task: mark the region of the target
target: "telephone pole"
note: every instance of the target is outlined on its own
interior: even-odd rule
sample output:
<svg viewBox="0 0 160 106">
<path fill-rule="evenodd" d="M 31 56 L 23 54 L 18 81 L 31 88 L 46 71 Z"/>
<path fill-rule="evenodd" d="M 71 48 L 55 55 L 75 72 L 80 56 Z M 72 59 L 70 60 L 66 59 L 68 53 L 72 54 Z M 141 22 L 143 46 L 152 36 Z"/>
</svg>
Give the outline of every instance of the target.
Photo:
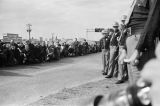
<svg viewBox="0 0 160 106">
<path fill-rule="evenodd" d="M 32 25 L 31 24 L 27 24 L 27 31 L 29 34 L 29 42 L 31 38 L 30 34 L 32 30 L 31 27 Z"/>
<path fill-rule="evenodd" d="M 52 43 L 54 39 L 54 33 L 52 33 Z"/>
</svg>

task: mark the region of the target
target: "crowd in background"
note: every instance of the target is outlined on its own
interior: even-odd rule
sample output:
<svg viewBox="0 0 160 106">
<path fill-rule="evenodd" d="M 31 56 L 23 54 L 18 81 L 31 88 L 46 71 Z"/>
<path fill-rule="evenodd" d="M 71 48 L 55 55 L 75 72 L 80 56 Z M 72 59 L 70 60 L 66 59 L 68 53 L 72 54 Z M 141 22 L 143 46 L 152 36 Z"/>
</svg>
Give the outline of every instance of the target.
<svg viewBox="0 0 160 106">
<path fill-rule="evenodd" d="M 89 43 L 84 39 L 83 41 L 78 41 L 76 37 L 75 40 L 69 43 L 67 42 L 61 42 L 57 41 L 49 43 L 44 42 L 34 43 L 30 41 L 29 40 L 23 43 L 21 42 L 15 43 L 14 40 L 11 40 L 11 42 L 6 42 L 0 41 L 0 67 L 9 66 L 19 65 L 26 64 L 30 64 L 41 63 L 50 61 L 54 60 L 58 60 L 65 57 L 72 56 L 79 56 L 86 55 L 92 53 L 96 53 L 101 51 L 100 45 L 97 42 Z"/>
</svg>

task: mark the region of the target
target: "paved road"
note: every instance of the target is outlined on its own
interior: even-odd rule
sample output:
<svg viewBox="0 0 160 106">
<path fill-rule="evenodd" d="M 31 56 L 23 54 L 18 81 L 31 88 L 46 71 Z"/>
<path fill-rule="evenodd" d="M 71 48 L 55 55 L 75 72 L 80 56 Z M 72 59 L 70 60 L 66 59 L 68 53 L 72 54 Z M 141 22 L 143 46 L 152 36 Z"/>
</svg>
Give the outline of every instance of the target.
<svg viewBox="0 0 160 106">
<path fill-rule="evenodd" d="M 21 66 L 6 68 L 0 69 L 0 106 L 22 106 L 31 103 L 40 99 L 43 97 L 47 96 L 47 95 L 55 93 L 64 88 L 69 88 L 75 86 L 76 86 L 89 82 L 102 79 L 103 77 L 101 74 L 101 55 L 99 54 L 93 54 L 91 55 L 73 58 L 65 58 L 59 61 L 55 62 L 25 66 Z"/>
</svg>

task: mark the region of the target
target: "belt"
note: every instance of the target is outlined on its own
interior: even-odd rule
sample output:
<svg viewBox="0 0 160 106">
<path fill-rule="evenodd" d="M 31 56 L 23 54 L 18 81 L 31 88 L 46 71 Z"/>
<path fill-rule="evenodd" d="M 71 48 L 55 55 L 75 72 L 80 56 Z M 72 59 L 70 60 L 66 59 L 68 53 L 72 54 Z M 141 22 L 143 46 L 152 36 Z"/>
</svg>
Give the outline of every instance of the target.
<svg viewBox="0 0 160 106">
<path fill-rule="evenodd" d="M 114 48 L 118 49 L 118 46 L 110 46 L 110 49 Z"/>
<path fill-rule="evenodd" d="M 119 48 L 124 48 L 126 46 L 120 45 L 119 44 Z"/>
<path fill-rule="evenodd" d="M 136 32 L 132 34 L 131 35 L 131 36 L 135 36 L 142 35 L 142 31 L 138 31 L 140 32 Z"/>
<path fill-rule="evenodd" d="M 109 46 L 112 47 L 117 47 L 119 46 L 111 45 Z"/>
</svg>

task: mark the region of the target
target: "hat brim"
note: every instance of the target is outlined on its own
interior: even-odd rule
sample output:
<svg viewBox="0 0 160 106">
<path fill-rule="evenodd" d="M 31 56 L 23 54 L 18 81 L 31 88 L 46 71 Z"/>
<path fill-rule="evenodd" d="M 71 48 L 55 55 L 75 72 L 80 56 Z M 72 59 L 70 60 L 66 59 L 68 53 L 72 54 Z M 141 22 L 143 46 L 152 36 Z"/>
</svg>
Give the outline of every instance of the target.
<svg viewBox="0 0 160 106">
<path fill-rule="evenodd" d="M 115 27 L 120 27 L 118 26 L 112 26 Z"/>
</svg>

